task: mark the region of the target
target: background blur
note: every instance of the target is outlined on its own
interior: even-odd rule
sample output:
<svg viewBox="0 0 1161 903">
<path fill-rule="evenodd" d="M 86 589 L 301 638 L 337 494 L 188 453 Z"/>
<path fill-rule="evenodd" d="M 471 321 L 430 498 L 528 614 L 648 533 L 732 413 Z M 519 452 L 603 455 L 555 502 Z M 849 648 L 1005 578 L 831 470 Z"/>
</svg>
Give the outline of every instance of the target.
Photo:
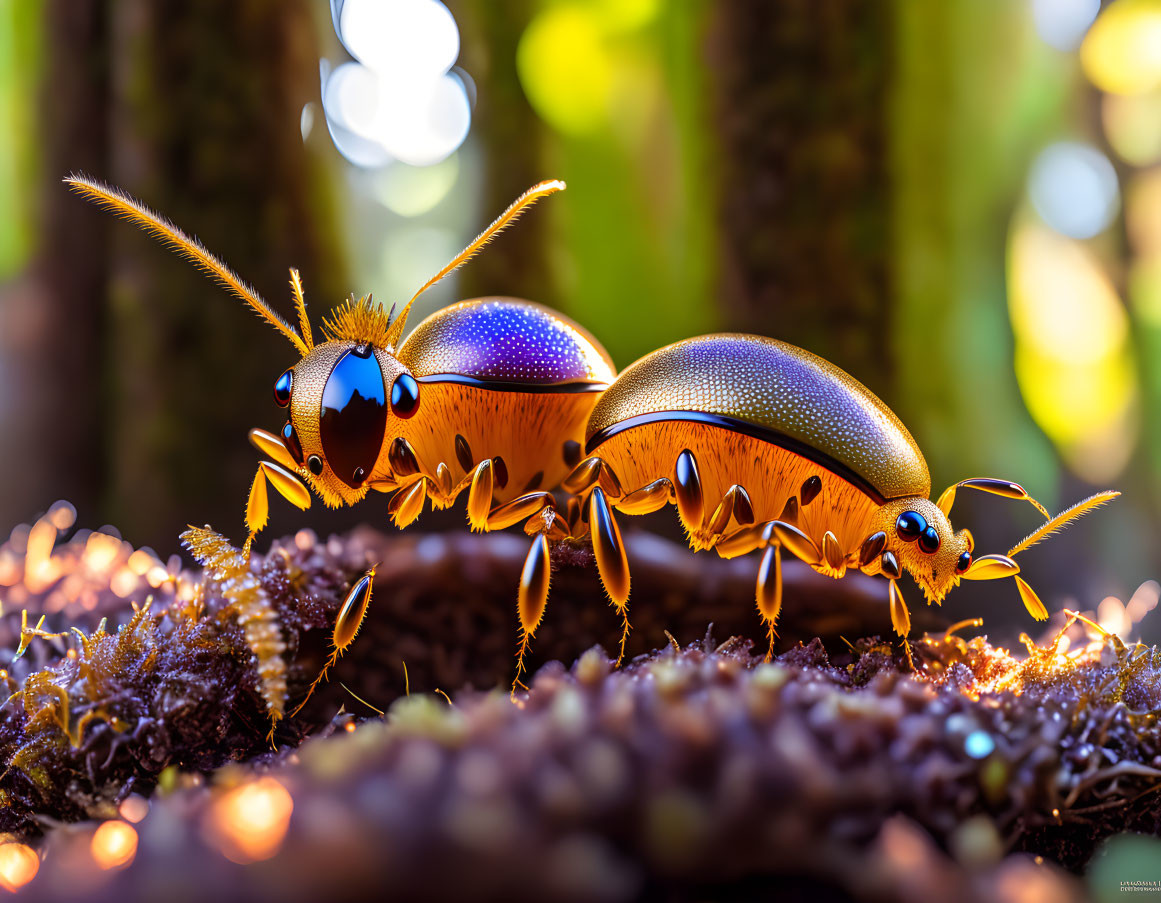
<svg viewBox="0 0 1161 903">
<path fill-rule="evenodd" d="M 286 342 L 178 257 L 65 191 L 59 178 L 79 169 L 123 187 L 198 236 L 276 306 L 290 311 L 287 267 L 300 267 L 315 318 L 351 292 L 402 302 L 528 184 L 553 176 L 569 183 L 456 276 L 423 297 L 411 322 L 455 299 L 496 292 L 540 300 L 584 322 L 622 367 L 661 344 L 707 331 L 736 330 L 776 336 L 823 355 L 852 373 L 895 408 L 927 454 L 936 492 L 961 477 L 986 475 L 1018 480 L 1053 511 L 1108 485 L 1126 496 L 1021 559 L 1050 610 L 1076 604 L 1122 632 L 1157 599 L 1161 547 L 1161 0 L 899 0 L 860 4 L 843 0 L 510 0 L 500 3 L 417 0 L 84 0 L 0 0 L 0 533 L 33 518 L 60 497 L 76 503 L 81 525 L 113 524 L 127 540 L 169 554 L 184 523 L 210 523 L 240 538 L 242 508 L 257 459 L 245 430 L 281 425 L 270 386 L 295 357 Z M 974 531 L 980 551 L 1003 552 L 1037 524 L 1031 506 L 961 493 L 953 519 Z M 952 617 L 989 616 L 989 627 L 1031 628 L 1012 586 L 962 587 L 947 603 Z M 278 500 L 268 537 L 308 524 L 322 532 L 364 520 L 387 529 L 385 498 L 347 512 L 297 512 Z M 420 529 L 462 524 L 461 510 L 445 520 L 424 517 Z"/>
</svg>

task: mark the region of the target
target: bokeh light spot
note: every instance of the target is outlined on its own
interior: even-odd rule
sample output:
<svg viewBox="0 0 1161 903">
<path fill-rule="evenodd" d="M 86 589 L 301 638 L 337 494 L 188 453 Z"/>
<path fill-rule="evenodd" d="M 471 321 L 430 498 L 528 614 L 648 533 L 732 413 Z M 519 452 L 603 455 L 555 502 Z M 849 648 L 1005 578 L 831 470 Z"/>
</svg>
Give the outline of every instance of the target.
<svg viewBox="0 0 1161 903">
<path fill-rule="evenodd" d="M 1039 354 L 1065 362 L 1083 362 L 1100 360 L 1120 350 L 1127 340 L 1129 319 L 1108 277 L 1094 257 L 1084 246 L 1033 224 L 1018 228 L 1012 239 L 1011 259 L 1010 310 L 1014 329 L 1019 339 L 1035 348 Z"/>
<path fill-rule="evenodd" d="M 1076 238 L 1089 238 L 1101 232 L 1110 224 L 1118 209 L 1118 185 L 1115 171 L 1110 161 L 1097 149 L 1079 143 L 1063 142 L 1048 147 L 1038 156 L 1032 167 L 1029 183 L 1029 194 L 1034 207 L 1047 224 L 1063 234 Z"/>
<path fill-rule="evenodd" d="M 1016 341 L 1015 366 L 1017 381 L 1031 416 L 1057 447 L 1075 473 L 1095 483 L 1105 482 L 1122 471 L 1135 444 L 1138 429 L 1137 382 L 1126 312 L 1101 265 L 1084 246 L 1028 220 L 1014 228 L 1010 248 L 1009 275 L 1009 309 Z"/>
<path fill-rule="evenodd" d="M 1038 35 L 1048 44 L 1062 51 L 1072 51 L 1078 47 L 1085 34 L 1094 21 L 1100 9 L 1100 0 L 1033 0 L 1032 5 L 1033 19 Z"/>
<path fill-rule="evenodd" d="M 1138 95 L 1105 94 L 1101 100 L 1101 116 L 1105 134 L 1111 146 L 1122 159 L 1135 166 L 1149 165 L 1161 159 L 1161 90 Z"/>
<path fill-rule="evenodd" d="M 454 154 L 446 159 L 429 167 L 417 168 L 402 164 L 386 168 L 378 174 L 373 184 L 376 196 L 390 210 L 400 216 L 415 217 L 430 212 L 448 196 L 456 182 L 460 171 L 458 157 Z"/>
<path fill-rule="evenodd" d="M 1119 0 L 1109 4 L 1088 33 L 1080 49 L 1080 59 L 1085 72 L 1094 85 L 1104 91 L 1120 94 L 1140 94 L 1161 86 L 1161 2 L 1157 0 Z"/>
<path fill-rule="evenodd" d="M 531 104 L 541 118 L 560 131 L 573 134 L 592 132 L 607 120 L 613 79 L 612 66 L 597 19 L 591 10 L 573 5 L 559 5 L 542 11 L 530 24 L 521 37 L 517 51 L 517 70 L 523 89 Z"/>
<path fill-rule="evenodd" d="M 435 0 L 338 0 L 331 6 L 336 28 L 347 49 L 360 62 L 346 62 L 332 69 L 325 59 L 321 66 L 323 108 L 329 130 L 337 148 L 351 162 L 363 168 L 380 168 L 396 160 L 418 167 L 435 164 L 452 154 L 465 141 L 471 121 L 471 102 L 463 78 L 451 70 L 459 51 L 459 34 L 453 17 L 446 7 Z"/>
<path fill-rule="evenodd" d="M 126 866 L 135 859 L 138 843 L 138 836 L 136 830 L 124 821 L 111 820 L 104 823 L 98 827 L 91 840 L 91 853 L 96 864 L 103 870 L 109 870 Z"/>
<path fill-rule="evenodd" d="M 214 802 L 210 811 L 210 828 L 224 856 L 236 862 L 245 863 L 268 859 L 278 851 L 286 834 L 293 809 L 293 800 L 285 787 L 273 778 L 266 777 L 231 789 Z"/>
<path fill-rule="evenodd" d="M 459 33 L 452 15 L 446 6 L 436 0 L 345 0 L 339 12 L 338 25 L 340 37 L 352 56 L 378 73 L 404 79 L 435 78 L 447 72 L 456 60 L 460 48 Z"/>
<path fill-rule="evenodd" d="M 35 877 L 39 869 L 40 861 L 36 853 L 29 847 L 20 843 L 0 843 L 0 886 L 9 891 L 15 891 L 27 884 Z"/>
<path fill-rule="evenodd" d="M 985 731 L 977 730 L 968 735 L 964 742 L 965 751 L 968 756 L 975 759 L 984 759 L 993 752 L 996 744 L 992 736 Z"/>
</svg>

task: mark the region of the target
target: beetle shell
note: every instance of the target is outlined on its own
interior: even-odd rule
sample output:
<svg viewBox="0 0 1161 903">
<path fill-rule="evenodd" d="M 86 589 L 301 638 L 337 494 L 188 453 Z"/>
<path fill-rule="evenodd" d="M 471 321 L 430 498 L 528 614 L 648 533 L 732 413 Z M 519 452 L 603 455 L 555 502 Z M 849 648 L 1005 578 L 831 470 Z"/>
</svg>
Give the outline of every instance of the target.
<svg viewBox="0 0 1161 903">
<path fill-rule="evenodd" d="M 497 504 L 530 491 L 555 488 L 576 462 L 568 452 L 583 445 L 585 425 L 594 404 L 616 375 L 609 355 L 587 331 L 568 318 L 536 303 L 508 298 L 484 298 L 457 303 L 426 318 L 405 340 L 397 353 L 399 363 L 408 368 L 420 383 L 418 413 L 409 420 L 394 419 L 389 430 L 409 441 L 424 472 L 432 474 L 440 463 L 445 464 L 455 485 L 483 458 L 503 458 L 506 481 L 494 489 Z M 433 493 L 433 501 L 439 508 L 451 503 L 452 498 Z M 377 469 L 386 470 L 389 447 L 385 445 Z"/>
<path fill-rule="evenodd" d="M 838 367 L 811 353 L 775 339 L 739 334 L 719 334 L 685 340 L 659 349 L 629 366 L 610 387 L 593 410 L 586 433 L 589 453 L 613 434 L 659 418 L 651 415 L 666 414 L 665 420 L 681 421 L 681 413 L 717 415 L 717 426 L 758 435 L 846 477 L 878 501 L 907 496 L 929 496 L 931 483 L 927 465 L 913 438 L 894 413 L 869 390 Z"/>
<path fill-rule="evenodd" d="M 397 357 L 417 378 L 458 375 L 487 381 L 544 386 L 583 382 L 609 384 L 615 376 L 615 368 L 605 351 L 588 331 L 560 313 L 532 302 L 509 298 L 482 298 L 457 303 L 434 313 L 418 325 L 400 347 Z"/>
</svg>

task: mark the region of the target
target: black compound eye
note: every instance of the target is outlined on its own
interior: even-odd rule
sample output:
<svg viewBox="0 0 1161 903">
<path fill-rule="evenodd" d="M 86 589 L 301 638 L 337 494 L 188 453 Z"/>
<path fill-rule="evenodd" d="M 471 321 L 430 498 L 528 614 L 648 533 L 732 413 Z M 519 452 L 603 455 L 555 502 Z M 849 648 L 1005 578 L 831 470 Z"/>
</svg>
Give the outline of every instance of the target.
<svg viewBox="0 0 1161 903">
<path fill-rule="evenodd" d="M 311 455 L 307 460 L 307 466 L 313 475 L 317 476 L 321 475 L 323 468 L 323 463 L 321 458 L 317 455 Z"/>
<path fill-rule="evenodd" d="M 899 516 L 896 523 L 896 531 L 899 537 L 906 542 L 916 541 L 927 528 L 927 522 L 921 515 L 913 511 L 906 511 Z"/>
<path fill-rule="evenodd" d="M 281 436 L 284 444 L 294 460 L 300 465 L 303 463 L 303 453 L 300 442 L 292 424 L 289 420 L 283 427 L 281 431 Z"/>
<path fill-rule="evenodd" d="M 918 538 L 918 544 L 920 549 L 927 554 L 932 554 L 937 551 L 940 545 L 940 537 L 936 529 L 932 526 L 927 526 L 921 533 Z"/>
<path fill-rule="evenodd" d="M 279 377 L 274 386 L 274 399 L 277 405 L 281 407 L 286 407 L 290 404 L 293 382 L 293 373 L 292 369 L 288 369 Z"/>
<path fill-rule="evenodd" d="M 372 471 L 383 443 L 387 419 L 387 399 L 382 372 L 376 356 L 360 347 L 349 351 L 340 358 L 329 375 L 323 391 L 320 420 L 320 435 L 325 456 L 336 477 L 353 488 L 358 488 L 367 474 Z"/>
<path fill-rule="evenodd" d="M 391 408 L 395 416 L 405 419 L 412 417 L 416 413 L 419 402 L 419 386 L 416 380 L 409 373 L 402 373 L 395 380 L 391 390 Z"/>
<path fill-rule="evenodd" d="M 972 557 L 971 552 L 965 550 L 959 557 L 957 561 L 956 570 L 961 573 L 967 570 L 972 565 Z"/>
</svg>

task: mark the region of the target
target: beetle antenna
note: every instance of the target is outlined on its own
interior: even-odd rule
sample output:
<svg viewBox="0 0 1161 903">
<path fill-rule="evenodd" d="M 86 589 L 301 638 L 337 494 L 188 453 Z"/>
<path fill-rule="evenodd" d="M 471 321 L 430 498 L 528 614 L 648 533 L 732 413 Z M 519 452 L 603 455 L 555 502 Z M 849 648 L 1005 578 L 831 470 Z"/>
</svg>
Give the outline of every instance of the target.
<svg viewBox="0 0 1161 903">
<path fill-rule="evenodd" d="M 290 282 L 295 302 L 295 306 L 299 323 L 299 329 L 304 343 L 308 350 L 313 350 L 314 346 L 311 327 L 308 318 L 302 284 L 299 272 L 296 268 L 290 268 Z"/>
<path fill-rule="evenodd" d="M 256 292 L 222 262 L 199 243 L 167 220 L 127 194 L 81 174 L 74 173 L 62 180 L 73 190 L 86 199 L 122 218 L 127 219 L 157 239 L 173 248 L 181 255 L 211 275 L 287 338 L 305 358 L 309 350 L 305 342 Z"/>
<path fill-rule="evenodd" d="M 1037 509 L 1048 521 L 1051 517 L 1046 508 L 1027 493 L 1023 487 L 1010 481 L 990 478 L 972 478 L 963 480 L 948 487 L 940 496 L 936 504 L 943 512 L 945 516 L 949 516 L 959 488 L 969 488 L 1011 499 L 1027 501 Z"/>
<path fill-rule="evenodd" d="M 1121 492 L 1109 490 L 1095 494 L 1077 503 L 1068 509 L 1052 518 L 1011 549 L 1007 557 L 1011 558 L 1065 527 L 1070 523 L 1087 513 L 1105 504 L 1119 496 Z"/>
<path fill-rule="evenodd" d="M 422 286 L 402 309 L 388 331 L 387 340 L 389 344 L 396 345 L 402 333 L 411 306 L 418 297 L 445 277 L 471 259 L 486 245 L 501 232 L 517 220 L 524 211 L 543 197 L 566 188 L 565 182 L 559 180 L 547 180 L 534 185 L 522 194 L 489 226 L 482 232 L 462 251 Z"/>
</svg>

